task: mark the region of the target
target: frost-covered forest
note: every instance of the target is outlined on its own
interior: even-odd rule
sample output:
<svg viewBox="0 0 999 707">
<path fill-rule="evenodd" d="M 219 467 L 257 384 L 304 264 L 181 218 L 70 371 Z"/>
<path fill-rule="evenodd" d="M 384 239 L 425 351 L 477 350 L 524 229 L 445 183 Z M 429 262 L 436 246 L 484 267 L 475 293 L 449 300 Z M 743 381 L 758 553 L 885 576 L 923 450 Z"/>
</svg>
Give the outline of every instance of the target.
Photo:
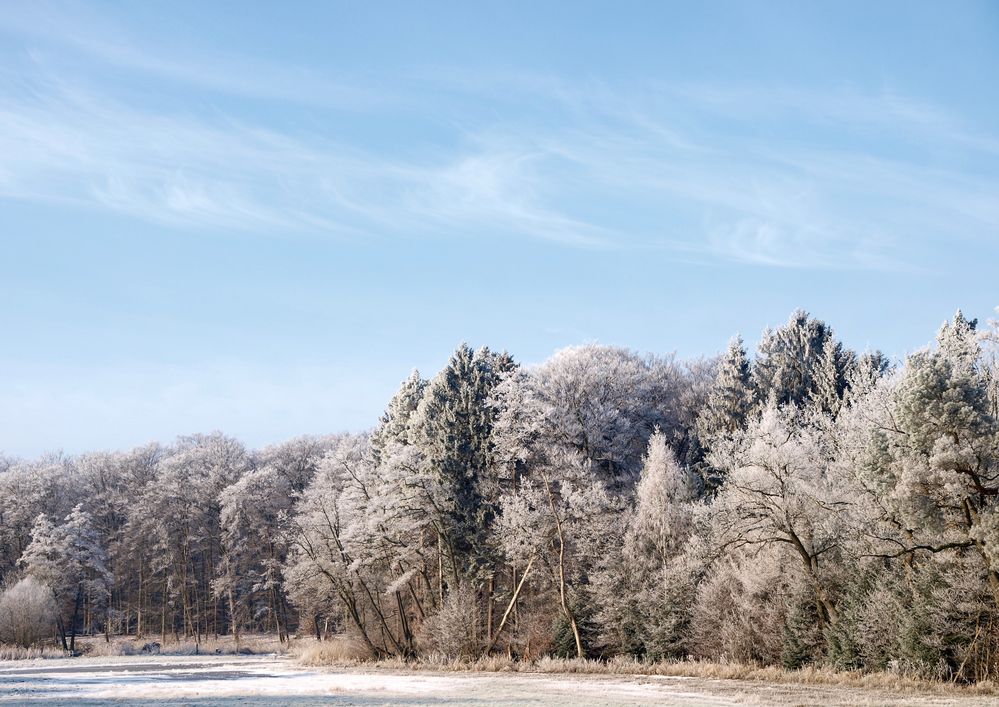
<svg viewBox="0 0 999 707">
<path fill-rule="evenodd" d="M 196 637 L 272 632 L 280 636 L 349 634 L 375 657 L 440 654 L 464 658 L 500 651 L 522 659 L 541 656 L 723 659 L 795 667 L 814 664 L 966 680 L 995 679 L 999 665 L 999 371 L 997 330 L 957 315 L 939 330 L 934 343 L 900 361 L 843 347 L 830 326 L 798 310 L 781 328 L 765 331 L 754 353 L 737 337 L 718 358 L 687 361 L 593 344 L 560 350 L 538 366 L 521 366 L 511 355 L 460 345 L 440 373 L 405 380 L 370 433 L 307 437 L 255 451 L 220 433 L 182 437 L 171 445 L 30 460 L 0 459 L 0 641 L 26 645 L 53 637 L 71 651 L 79 634 Z"/>
</svg>

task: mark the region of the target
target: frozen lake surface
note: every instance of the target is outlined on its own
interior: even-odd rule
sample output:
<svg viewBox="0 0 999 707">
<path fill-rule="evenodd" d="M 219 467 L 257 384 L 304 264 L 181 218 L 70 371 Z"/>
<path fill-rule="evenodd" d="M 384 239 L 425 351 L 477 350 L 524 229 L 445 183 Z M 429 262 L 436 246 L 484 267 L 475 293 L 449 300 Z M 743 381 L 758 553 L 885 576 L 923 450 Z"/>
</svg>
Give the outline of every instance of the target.
<svg viewBox="0 0 999 707">
<path fill-rule="evenodd" d="M 996 699 L 900 694 L 847 688 L 768 684 L 740 681 L 690 678 L 492 673 L 393 672 L 376 669 L 306 669 L 291 660 L 272 656 L 147 656 L 60 660 L 16 661 L 0 664 L 0 702 L 13 703 L 91 704 L 274 705 L 290 703 L 312 705 L 569 705 L 579 707 L 594 705 L 648 705 L 845 704 L 982 705 L 999 703 Z"/>
</svg>

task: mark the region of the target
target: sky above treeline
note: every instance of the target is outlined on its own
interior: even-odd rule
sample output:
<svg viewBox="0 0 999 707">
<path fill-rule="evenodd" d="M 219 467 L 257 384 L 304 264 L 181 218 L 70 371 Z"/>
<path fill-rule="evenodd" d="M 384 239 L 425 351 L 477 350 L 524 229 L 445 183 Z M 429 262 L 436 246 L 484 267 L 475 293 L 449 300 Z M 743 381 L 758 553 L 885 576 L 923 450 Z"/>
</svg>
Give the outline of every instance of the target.
<svg viewBox="0 0 999 707">
<path fill-rule="evenodd" d="M 522 363 L 539 362 L 560 347 L 593 341 L 685 357 L 716 354 L 737 331 L 753 346 L 765 326 L 782 324 L 797 306 L 829 322 L 851 348 L 879 348 L 896 357 L 925 344 L 956 309 L 986 319 L 999 303 L 999 10 L 993 2 L 909 2 L 874 3 L 302 2 L 1 3 L 0 25 L 0 450 L 10 455 L 116 448 L 217 428 L 258 446 L 298 434 L 367 429 L 412 367 L 433 375 L 460 341 L 511 351 Z"/>
</svg>

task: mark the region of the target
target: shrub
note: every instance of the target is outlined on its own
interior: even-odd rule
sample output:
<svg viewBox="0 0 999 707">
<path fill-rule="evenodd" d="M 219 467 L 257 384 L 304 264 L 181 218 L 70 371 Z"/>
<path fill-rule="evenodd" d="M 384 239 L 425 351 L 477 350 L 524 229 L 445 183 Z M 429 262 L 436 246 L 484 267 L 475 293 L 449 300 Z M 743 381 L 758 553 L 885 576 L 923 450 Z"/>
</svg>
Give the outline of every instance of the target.
<svg viewBox="0 0 999 707">
<path fill-rule="evenodd" d="M 483 647 L 476 634 L 475 628 L 478 622 L 478 610 L 475 593 L 466 584 L 451 592 L 446 598 L 439 612 L 425 620 L 420 630 L 419 643 L 424 652 L 437 654 L 451 659 L 471 657 L 480 653 Z"/>
<path fill-rule="evenodd" d="M 0 598 L 0 642 L 20 646 L 26 648 L 39 644 L 52 634 L 56 612 L 55 600 L 51 591 L 47 586 L 29 576 L 6 588 Z"/>
</svg>

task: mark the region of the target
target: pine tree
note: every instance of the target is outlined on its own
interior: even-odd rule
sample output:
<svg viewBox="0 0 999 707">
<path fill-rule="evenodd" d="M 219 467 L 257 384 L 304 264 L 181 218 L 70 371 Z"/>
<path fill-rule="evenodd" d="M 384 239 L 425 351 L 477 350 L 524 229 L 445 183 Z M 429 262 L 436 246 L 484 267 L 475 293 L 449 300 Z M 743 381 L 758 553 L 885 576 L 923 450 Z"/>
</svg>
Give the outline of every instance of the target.
<svg viewBox="0 0 999 707">
<path fill-rule="evenodd" d="M 871 392 L 882 378 L 891 370 L 891 361 L 880 351 L 862 353 L 848 369 L 846 377 L 847 386 L 844 397 L 846 403 L 853 404 Z"/>
<path fill-rule="evenodd" d="M 855 365 L 855 357 L 853 353 L 845 350 L 840 342 L 835 341 L 830 330 L 824 342 L 818 368 L 814 375 L 813 389 L 810 394 L 810 401 L 817 409 L 834 417 L 838 414 L 843 404 L 847 386 L 847 371 Z"/>
<path fill-rule="evenodd" d="M 481 567 L 487 555 L 485 531 L 487 522 L 496 512 L 485 499 L 492 458 L 492 428 L 497 412 L 488 404 L 492 392 L 512 366 L 512 361 L 505 354 L 497 355 L 484 348 L 475 353 L 467 344 L 462 344 L 454 353 L 446 366 L 428 385 L 413 417 L 411 438 L 421 453 L 424 466 L 443 492 L 439 532 L 443 550 L 448 557 L 453 582 L 460 585 L 460 577 Z"/>
<path fill-rule="evenodd" d="M 823 636 L 822 631 L 818 628 L 821 624 L 818 608 L 813 598 L 808 593 L 799 590 L 790 597 L 791 604 L 784 623 L 781 657 L 782 666 L 788 670 L 796 670 L 814 662 L 820 653 Z"/>
<path fill-rule="evenodd" d="M 829 346 L 835 346 L 831 328 L 822 321 L 810 318 L 807 312 L 799 309 L 794 312 L 786 325 L 775 330 L 767 330 L 760 343 L 753 371 L 753 380 L 757 395 L 757 404 L 761 406 L 771 403 L 778 405 L 803 405 L 816 393 L 825 350 Z M 848 353 L 830 353 L 842 377 L 842 362 Z M 837 389 L 843 385 L 837 377 Z"/>
<path fill-rule="evenodd" d="M 625 531 L 621 566 L 613 567 L 613 575 L 600 601 L 602 622 L 608 631 L 622 636 L 625 649 L 652 660 L 684 656 L 695 585 L 692 568 L 682 555 L 690 545 L 700 490 L 698 477 L 679 465 L 662 432 L 657 429 L 650 439 L 640 480 L 636 488 L 636 504 Z"/>
<path fill-rule="evenodd" d="M 749 361 L 741 337 L 736 336 L 730 342 L 726 353 L 720 361 L 716 377 L 705 406 L 698 417 L 696 425 L 700 440 L 706 447 L 710 447 L 712 440 L 730 435 L 743 428 L 752 405 L 752 392 Z"/>
<path fill-rule="evenodd" d="M 977 339 L 977 319 L 967 320 L 959 309 L 951 322 L 945 322 L 941 327 L 937 336 L 937 341 L 941 355 L 945 357 L 956 367 L 969 373 L 976 365 L 981 353 L 981 348 Z"/>
<path fill-rule="evenodd" d="M 660 567 L 680 552 L 691 531 L 693 506 L 700 494 L 698 479 L 679 465 L 662 432 L 657 429 L 649 441 L 648 451 L 645 457 L 641 477 L 636 489 L 636 511 L 629 524 L 625 542 L 625 549 L 637 564 L 648 562 L 655 568 Z"/>
<path fill-rule="evenodd" d="M 736 336 L 730 342 L 726 353 L 720 361 L 715 379 L 704 406 L 698 416 L 695 425 L 699 444 L 708 452 L 721 440 L 728 438 L 745 427 L 753 405 L 753 393 L 750 364 L 741 337 Z M 705 489 L 712 494 L 722 483 L 723 473 L 703 460 L 697 467 L 703 479 Z"/>
<path fill-rule="evenodd" d="M 406 444 L 410 442 L 409 436 L 410 422 L 424 396 L 428 382 L 421 378 L 419 371 L 414 369 L 408 378 L 403 382 L 379 420 L 379 424 L 372 435 L 372 448 L 377 464 L 388 446 L 393 443 Z"/>
</svg>

